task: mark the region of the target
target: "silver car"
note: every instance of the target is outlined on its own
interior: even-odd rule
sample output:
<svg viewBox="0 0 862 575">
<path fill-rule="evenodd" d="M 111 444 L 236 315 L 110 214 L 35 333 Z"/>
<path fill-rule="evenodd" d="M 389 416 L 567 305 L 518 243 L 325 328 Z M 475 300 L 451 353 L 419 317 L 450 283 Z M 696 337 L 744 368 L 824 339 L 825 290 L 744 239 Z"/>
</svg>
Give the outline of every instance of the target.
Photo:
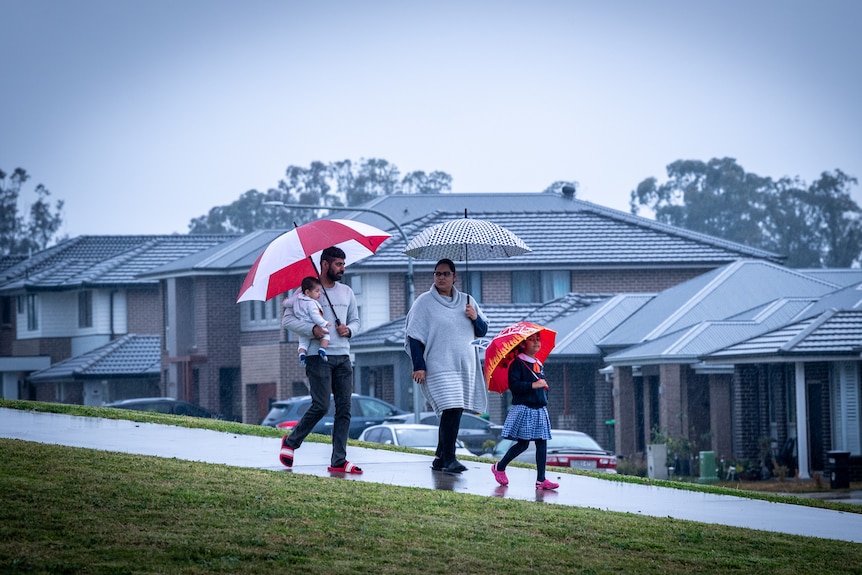
<svg viewBox="0 0 862 575">
<path fill-rule="evenodd" d="M 360 441 L 430 450 L 432 452 L 436 450 L 438 435 L 438 427 L 433 425 L 398 423 L 386 423 L 366 428 L 359 437 Z M 457 440 L 456 447 L 456 455 L 460 456 L 473 455 L 461 442 Z"/>
</svg>

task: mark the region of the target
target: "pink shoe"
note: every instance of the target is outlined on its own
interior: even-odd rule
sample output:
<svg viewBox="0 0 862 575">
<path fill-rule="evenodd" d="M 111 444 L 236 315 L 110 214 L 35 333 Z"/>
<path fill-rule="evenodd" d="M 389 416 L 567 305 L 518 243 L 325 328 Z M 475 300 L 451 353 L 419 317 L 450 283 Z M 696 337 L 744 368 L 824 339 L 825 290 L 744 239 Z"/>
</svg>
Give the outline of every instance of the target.
<svg viewBox="0 0 862 575">
<path fill-rule="evenodd" d="M 505 471 L 500 471 L 497 469 L 497 465 L 496 463 L 492 465 L 491 470 L 494 476 L 496 481 L 501 485 L 508 485 L 509 482 Z"/>
<path fill-rule="evenodd" d="M 543 480 L 545 481 L 540 482 L 536 481 L 536 490 L 554 490 L 558 488 L 560 484 L 549 481 L 548 479 Z"/>
</svg>

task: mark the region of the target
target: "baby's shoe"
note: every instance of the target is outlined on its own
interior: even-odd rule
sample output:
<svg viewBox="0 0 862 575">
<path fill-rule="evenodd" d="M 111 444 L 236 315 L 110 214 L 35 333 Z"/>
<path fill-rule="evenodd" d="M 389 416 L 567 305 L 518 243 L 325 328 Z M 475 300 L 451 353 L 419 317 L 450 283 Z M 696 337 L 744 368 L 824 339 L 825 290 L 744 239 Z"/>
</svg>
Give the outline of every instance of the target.
<svg viewBox="0 0 862 575">
<path fill-rule="evenodd" d="M 299 360 L 300 366 L 305 367 L 306 365 L 306 354 L 304 353 L 300 353 L 299 356 Z"/>
<path fill-rule="evenodd" d="M 325 349 L 319 347 L 318 354 L 321 358 L 324 361 L 328 361 L 327 356 Z"/>
</svg>

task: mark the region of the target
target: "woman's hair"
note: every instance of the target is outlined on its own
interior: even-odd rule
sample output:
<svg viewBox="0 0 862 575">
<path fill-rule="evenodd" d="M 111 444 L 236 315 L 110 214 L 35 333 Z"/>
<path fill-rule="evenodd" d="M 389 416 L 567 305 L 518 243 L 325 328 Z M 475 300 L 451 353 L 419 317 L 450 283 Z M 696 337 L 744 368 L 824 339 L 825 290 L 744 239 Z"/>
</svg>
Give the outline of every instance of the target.
<svg viewBox="0 0 862 575">
<path fill-rule="evenodd" d="M 444 259 L 440 259 L 435 265 L 435 268 L 441 265 L 445 265 L 449 267 L 451 271 L 454 275 L 456 271 L 454 262 L 450 259 L 446 258 L 442 258 Z"/>
</svg>

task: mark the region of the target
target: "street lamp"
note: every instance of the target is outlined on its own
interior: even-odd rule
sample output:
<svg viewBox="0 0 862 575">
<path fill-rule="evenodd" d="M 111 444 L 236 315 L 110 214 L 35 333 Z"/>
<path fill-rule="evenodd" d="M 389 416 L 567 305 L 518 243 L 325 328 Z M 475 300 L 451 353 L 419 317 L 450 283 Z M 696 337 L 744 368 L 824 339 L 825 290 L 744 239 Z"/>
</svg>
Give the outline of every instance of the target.
<svg viewBox="0 0 862 575">
<path fill-rule="evenodd" d="M 379 216 L 390 222 L 399 232 L 404 242 L 406 247 L 409 241 L 402 227 L 388 215 L 380 211 L 372 209 L 355 207 L 325 207 L 302 204 L 290 204 L 277 200 L 263 201 L 264 206 L 275 206 L 287 209 L 306 209 L 317 210 L 324 209 L 328 210 L 357 211 L 371 213 Z M 408 256 L 407 286 L 408 290 L 407 307 L 408 311 L 413 304 L 415 295 L 413 267 L 413 258 Z"/>
</svg>

